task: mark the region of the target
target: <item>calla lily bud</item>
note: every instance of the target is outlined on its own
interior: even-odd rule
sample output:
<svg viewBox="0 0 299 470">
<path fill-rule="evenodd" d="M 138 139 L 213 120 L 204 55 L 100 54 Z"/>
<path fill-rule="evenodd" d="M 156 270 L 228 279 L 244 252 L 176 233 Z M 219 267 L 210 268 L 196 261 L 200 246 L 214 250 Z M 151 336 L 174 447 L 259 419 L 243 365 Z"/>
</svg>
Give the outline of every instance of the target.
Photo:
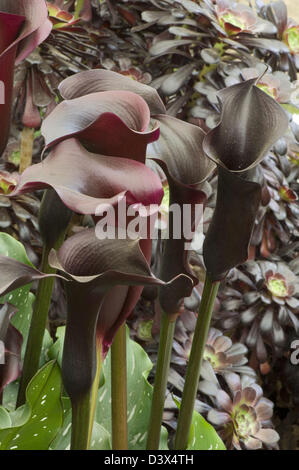
<svg viewBox="0 0 299 470">
<path fill-rule="evenodd" d="M 283 136 L 288 126 L 288 119 L 285 112 L 276 101 L 257 87 L 258 77 L 221 90 L 218 95 L 222 109 L 220 123 L 206 135 L 203 141 L 203 148 L 208 157 L 218 165 L 218 193 L 215 211 L 205 239 L 203 251 L 207 273 L 214 282 L 223 279 L 231 268 L 247 260 L 248 254 L 248 248 L 258 208 L 261 201 L 263 183 L 257 166 L 277 140 Z"/>
<path fill-rule="evenodd" d="M 164 281 L 168 281 L 182 272 L 189 277 L 195 286 L 198 281 L 192 272 L 188 260 L 189 252 L 186 245 L 191 242 L 184 225 L 184 207 L 190 207 L 190 216 L 188 221 L 190 225 L 188 229 L 193 234 L 200 220 L 196 216 L 196 207 L 200 204 L 201 216 L 207 198 L 202 186 L 204 182 L 216 166 L 206 157 L 202 149 L 202 143 L 205 135 L 203 131 L 198 127 L 166 115 L 157 115 L 153 118 L 159 123 L 160 131 L 160 140 L 148 146 L 148 158 L 154 160 L 163 170 L 168 180 L 170 197 L 169 202 L 169 208 L 178 207 L 181 215 L 178 221 L 171 209 L 169 213 L 168 230 L 168 237 L 165 241 L 160 276 Z M 192 289 L 186 284 L 181 291 L 173 290 L 171 286 L 164 286 L 160 287 L 159 299 L 163 311 L 170 314 L 179 313 L 182 307 L 183 299 L 191 295 Z M 174 235 L 180 232 L 180 236 Z"/>
</svg>

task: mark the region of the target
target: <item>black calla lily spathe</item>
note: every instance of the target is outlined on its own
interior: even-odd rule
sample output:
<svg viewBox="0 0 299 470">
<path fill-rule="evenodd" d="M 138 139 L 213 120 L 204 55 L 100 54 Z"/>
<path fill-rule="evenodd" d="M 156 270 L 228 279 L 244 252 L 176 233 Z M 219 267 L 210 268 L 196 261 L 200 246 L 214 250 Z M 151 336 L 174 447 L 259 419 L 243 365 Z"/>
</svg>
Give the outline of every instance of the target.
<svg viewBox="0 0 299 470">
<path fill-rule="evenodd" d="M 203 141 L 203 148 L 208 157 L 212 159 L 218 166 L 218 193 L 215 211 L 204 242 L 204 259 L 208 275 L 214 281 L 223 279 L 230 269 L 246 260 L 248 256 L 248 248 L 258 208 L 261 200 L 263 179 L 258 165 L 278 139 L 284 135 L 288 126 L 288 119 L 286 114 L 279 104 L 256 86 L 258 79 L 251 79 L 244 82 L 227 88 L 219 92 L 218 96 L 222 109 L 220 123 L 206 135 Z"/>
</svg>

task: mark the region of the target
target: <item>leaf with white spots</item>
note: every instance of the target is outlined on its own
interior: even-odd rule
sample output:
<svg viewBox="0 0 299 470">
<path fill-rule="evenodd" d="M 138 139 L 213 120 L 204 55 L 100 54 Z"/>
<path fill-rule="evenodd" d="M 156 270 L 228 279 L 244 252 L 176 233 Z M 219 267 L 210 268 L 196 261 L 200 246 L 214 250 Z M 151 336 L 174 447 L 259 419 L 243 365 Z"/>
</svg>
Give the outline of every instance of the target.
<svg viewBox="0 0 299 470">
<path fill-rule="evenodd" d="M 12 323 L 23 336 L 23 342 L 22 351 L 24 354 L 29 329 L 32 312 L 32 305 L 35 298 L 34 295 L 30 293 L 31 283 L 9 293 L 0 299 L 0 303 L 8 302 L 13 305 L 18 309 L 12 320 Z M 9 235 L 5 233 L 0 233 L 0 255 L 7 256 L 30 266 L 33 266 L 26 253 L 24 246 L 19 242 Z"/>
<path fill-rule="evenodd" d="M 146 446 L 147 431 L 149 420 L 153 388 L 147 379 L 150 371 L 153 365 L 143 348 L 129 338 L 129 331 L 127 328 L 127 368 L 128 372 L 127 376 L 128 390 L 128 428 L 129 450 L 144 450 Z M 92 440 L 92 444 L 95 441 L 93 449 L 98 450 L 107 450 L 111 449 L 111 393 L 110 354 L 109 352 L 103 364 L 102 373 L 102 385 L 99 390 L 97 408 Z M 64 425 L 51 447 L 56 450 L 69 449 L 71 433 L 71 418 L 70 403 L 68 398 L 63 398 L 64 416 Z M 60 327 L 56 332 L 57 340 L 48 352 L 49 358 L 56 359 L 61 365 L 65 327 Z M 161 434 L 160 449 L 167 450 L 167 430 L 162 426 Z"/>
<path fill-rule="evenodd" d="M 45 365 L 33 378 L 29 384 L 26 391 L 26 404 L 18 409 L 14 412 L 8 413 L 11 420 L 11 426 L 4 429 L 0 429 L 0 450 L 47 450 L 55 437 L 62 424 L 63 413 L 61 399 L 61 376 L 60 369 L 57 363 L 53 361 Z"/>
<path fill-rule="evenodd" d="M 194 411 L 192 418 L 192 422 L 188 442 L 187 450 L 227 450 L 223 442 L 212 425 L 207 422 L 198 412 Z M 174 400 L 178 408 L 180 408 L 180 402 L 174 398 Z"/>
<path fill-rule="evenodd" d="M 152 397 L 153 388 L 147 379 L 153 365 L 143 348 L 129 338 L 129 331 L 127 327 L 127 378 L 128 400 L 128 432 L 129 450 L 144 450 L 146 446 L 147 432 L 149 421 Z M 109 352 L 103 366 L 103 371 L 105 378 L 105 382 L 99 391 L 96 415 L 96 421 L 111 433 L 111 393 L 110 354 Z M 162 426 L 160 445 L 160 450 L 167 450 L 167 430 Z"/>
<path fill-rule="evenodd" d="M 64 415 L 63 422 L 63 426 L 58 433 L 54 441 L 52 442 L 51 447 L 52 450 L 70 450 L 71 430 L 71 419 L 72 415 L 71 410 L 71 404 L 69 398 L 63 397 L 62 402 L 63 400 Z M 102 426 L 95 422 L 94 424 L 91 442 L 90 450 L 111 450 L 111 437 L 107 430 Z"/>
<path fill-rule="evenodd" d="M 11 426 L 11 419 L 9 413 L 4 407 L 0 406 L 0 429 L 4 429 Z"/>
</svg>

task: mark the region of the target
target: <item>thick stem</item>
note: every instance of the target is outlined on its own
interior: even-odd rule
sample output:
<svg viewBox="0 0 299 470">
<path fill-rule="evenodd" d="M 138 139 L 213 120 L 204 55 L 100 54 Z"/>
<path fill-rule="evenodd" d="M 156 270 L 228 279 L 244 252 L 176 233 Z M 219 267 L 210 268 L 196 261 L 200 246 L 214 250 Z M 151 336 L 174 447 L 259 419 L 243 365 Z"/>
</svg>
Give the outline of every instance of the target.
<svg viewBox="0 0 299 470">
<path fill-rule="evenodd" d="M 20 164 L 19 171 L 21 173 L 32 164 L 32 157 L 34 140 L 34 136 L 35 130 L 32 128 L 24 127 L 22 131 L 21 138 Z"/>
<path fill-rule="evenodd" d="M 26 389 L 28 384 L 39 368 L 39 364 L 44 334 L 46 326 L 51 299 L 54 282 L 54 277 L 50 277 L 42 280 L 39 283 L 30 326 L 24 359 L 23 370 L 20 382 L 17 401 L 17 407 L 18 407 L 24 404 L 26 399 Z M 48 257 L 50 249 L 51 248 L 44 244 L 41 271 L 46 274 L 53 274 L 57 271 L 50 267 L 48 263 Z M 64 238 L 65 234 L 64 232 L 55 246 L 57 248 L 60 246 Z"/>
<path fill-rule="evenodd" d="M 126 349 L 126 324 L 123 324 L 119 329 L 115 336 L 111 349 L 111 386 L 112 408 L 112 446 L 113 450 L 128 450 L 127 410 L 127 372 Z"/>
<path fill-rule="evenodd" d="M 163 311 L 161 321 L 161 328 L 158 354 L 153 395 L 147 442 L 147 450 L 158 450 L 159 448 L 160 437 L 162 421 L 168 377 L 171 355 L 173 339 L 177 315 L 167 315 Z"/>
<path fill-rule="evenodd" d="M 207 274 L 206 278 L 196 326 L 193 339 L 191 352 L 188 365 L 182 399 L 179 416 L 175 442 L 175 449 L 184 451 L 187 447 L 195 401 L 197 392 L 203 355 L 213 311 L 214 304 L 220 283 L 211 281 Z"/>
<path fill-rule="evenodd" d="M 91 443 L 94 420 L 97 402 L 102 362 L 102 345 L 98 341 L 97 346 L 97 368 L 95 378 L 92 386 L 87 393 L 72 402 L 72 425 L 71 446 L 71 450 L 89 450 Z"/>
</svg>

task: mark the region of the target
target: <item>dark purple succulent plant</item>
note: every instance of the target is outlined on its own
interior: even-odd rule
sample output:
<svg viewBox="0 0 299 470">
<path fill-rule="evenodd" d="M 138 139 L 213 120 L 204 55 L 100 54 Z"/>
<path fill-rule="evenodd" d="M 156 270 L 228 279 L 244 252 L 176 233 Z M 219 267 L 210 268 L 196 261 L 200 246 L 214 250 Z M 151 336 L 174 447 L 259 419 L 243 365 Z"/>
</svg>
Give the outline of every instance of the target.
<svg viewBox="0 0 299 470">
<path fill-rule="evenodd" d="M 204 394 L 208 394 L 212 399 L 214 403 L 207 415 L 207 418 L 216 428 L 229 449 L 245 450 L 254 450 L 263 448 L 270 449 L 277 448 L 277 443 L 279 440 L 279 435 L 272 427 L 271 419 L 273 414 L 273 403 L 263 396 L 263 390 L 254 380 L 246 375 L 242 377 L 234 373 L 229 373 L 225 375 L 225 386 L 221 387 L 215 376 L 210 371 L 205 374 L 205 378 L 199 385 L 199 390 Z"/>
<path fill-rule="evenodd" d="M 239 338 L 247 345 L 250 350 L 254 351 L 259 362 L 264 363 L 273 360 L 289 347 L 286 343 L 288 330 L 299 331 L 298 314 L 299 305 L 298 296 L 298 276 L 291 270 L 292 263 L 288 265 L 282 262 L 258 261 L 250 261 L 239 270 L 235 270 L 232 278 L 220 293 L 221 307 L 215 317 L 217 324 L 226 329 L 233 329 L 237 327 Z"/>
</svg>

